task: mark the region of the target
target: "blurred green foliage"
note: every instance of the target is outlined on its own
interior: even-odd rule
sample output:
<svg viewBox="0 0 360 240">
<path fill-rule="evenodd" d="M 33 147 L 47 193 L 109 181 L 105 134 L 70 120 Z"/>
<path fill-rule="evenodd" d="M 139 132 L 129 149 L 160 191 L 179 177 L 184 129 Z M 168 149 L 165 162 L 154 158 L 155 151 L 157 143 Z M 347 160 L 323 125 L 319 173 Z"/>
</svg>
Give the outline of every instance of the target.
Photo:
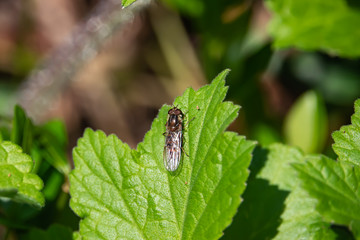
<svg viewBox="0 0 360 240">
<path fill-rule="evenodd" d="M 32 156 L 36 164 L 33 171 L 38 173 L 41 160 L 46 160 L 52 166 L 60 172 L 66 175 L 68 175 L 70 171 L 70 166 L 67 160 L 65 153 L 67 142 L 67 137 L 64 123 L 58 120 L 53 120 L 39 126 L 34 125 L 29 117 L 27 117 L 24 111 L 20 106 L 16 105 L 14 109 L 14 114 L 12 122 L 11 134 L 10 139 L 6 138 L 8 130 L 4 129 L 3 134 L 3 140 L 9 140 L 22 147 L 24 152 Z"/>
<path fill-rule="evenodd" d="M 46 231 L 39 229 L 33 228 L 35 229 L 31 229 L 31 231 L 25 235 L 23 239 L 26 240 L 35 240 L 33 239 L 42 240 L 65 240 L 72 239 L 72 233 L 71 229 L 68 228 L 58 224 L 52 224 Z"/>
<path fill-rule="evenodd" d="M 243 110 L 241 117 L 242 123 L 237 130 L 260 142 L 264 146 L 274 142 L 282 141 L 300 146 L 307 152 L 321 152 L 329 149 L 329 128 L 335 129 L 348 121 L 353 103 L 360 95 L 360 71 L 358 60 L 339 57 L 356 57 L 359 52 L 356 45 L 360 15 L 358 6 L 350 1 L 341 0 L 331 1 L 320 0 L 314 1 L 264 1 L 271 14 L 269 26 L 274 41 L 260 35 L 266 30 L 257 29 L 255 23 L 267 15 L 263 11 L 261 1 L 199 1 L 189 4 L 182 0 L 165 0 L 171 7 L 183 14 L 184 19 L 193 24 L 188 24 L 189 32 L 197 37 L 200 43 L 198 51 L 207 79 L 210 79 L 223 69 L 228 67 L 232 70 L 227 80 L 229 91 L 227 98 L 240 104 Z M 288 123 L 294 111 L 288 112 L 291 104 L 295 103 L 300 95 L 311 90 L 317 91 L 318 108 L 313 110 L 314 115 L 302 115 L 302 121 L 317 123 L 311 125 L 303 124 L 304 132 L 309 132 L 307 140 L 311 138 L 311 148 L 289 141 L 289 135 L 293 139 L 305 139 L 293 131 L 294 125 Z M 317 50 L 323 52 L 304 52 L 297 50 L 274 50 L 291 46 L 307 50 Z M 313 47 L 304 47 L 308 42 Z"/>
<path fill-rule="evenodd" d="M 325 145 L 327 136 L 328 136 L 327 129 L 328 128 L 326 111 L 324 103 L 320 95 L 312 91 L 308 91 L 301 96 L 295 103 L 290 110 L 284 123 L 284 131 L 287 143 L 291 145 L 300 147 L 305 153 L 315 153 L 322 152 Z"/>
<path fill-rule="evenodd" d="M 305 0 L 301 1 L 283 0 L 268 0 L 266 3 L 274 14 L 269 29 L 275 40 L 273 44 L 277 47 L 287 47 L 294 46 L 306 50 L 321 50 L 333 55 L 348 57 L 360 57 L 360 50 L 357 39 L 360 37 L 360 31 L 358 27 L 360 23 L 360 10 L 350 6 L 346 0 L 334 0 L 330 1 L 318 0 Z"/>
<path fill-rule="evenodd" d="M 70 166 L 66 156 L 67 136 L 64 124 L 60 121 L 54 120 L 38 126 L 33 124 L 31 120 L 20 106 L 15 105 L 13 118 L 8 124 L 4 124 L 7 120 L 4 120 L 3 125 L 0 129 L 1 144 L 11 144 L 16 147 L 10 149 L 18 149 L 16 155 L 13 150 L 5 155 L 0 156 L 3 162 L 6 158 L 8 163 L 13 162 L 16 167 L 17 162 L 25 165 L 25 159 L 31 163 L 27 171 L 32 176 L 40 179 L 36 181 L 39 182 L 42 178 L 41 189 L 44 184 L 42 200 L 38 197 L 35 198 L 36 202 L 30 198 L 26 201 L 23 201 L 15 195 L 8 196 L 0 201 L 0 222 L 7 227 L 8 234 L 13 234 L 20 230 L 19 237 L 22 231 L 32 229 L 33 226 L 41 227 L 46 227 L 55 222 L 62 223 L 73 229 L 77 228 L 77 219 L 74 214 L 70 211 L 68 203 L 69 199 L 68 193 L 63 192 L 62 187 L 67 185 L 67 177 L 70 171 Z M 12 168 L 8 170 L 8 175 L 5 170 L 11 166 L 2 167 L 2 172 L 7 175 L 2 175 L 1 181 L 5 184 L 7 179 L 11 179 L 17 183 L 13 186 L 19 188 L 19 195 L 23 194 L 33 196 L 34 191 L 30 192 L 31 188 L 30 183 L 35 184 L 35 182 L 28 177 L 21 177 L 19 171 L 14 172 Z M 37 235 L 41 236 L 42 233 L 32 230 L 24 239 L 50 239 L 50 237 L 32 238 Z M 34 208 L 30 205 L 24 203 L 31 203 L 39 208 Z M 21 162 L 16 156 L 23 156 Z M 19 185 L 22 180 L 26 185 Z M 53 233 L 53 229 L 46 234 Z M 13 198 L 15 201 L 8 201 Z M 16 182 L 15 178 L 20 178 Z M 44 207 L 44 197 L 46 202 Z M 31 158 L 25 154 L 31 155 Z M 39 189 L 38 184 L 35 187 Z"/>
</svg>

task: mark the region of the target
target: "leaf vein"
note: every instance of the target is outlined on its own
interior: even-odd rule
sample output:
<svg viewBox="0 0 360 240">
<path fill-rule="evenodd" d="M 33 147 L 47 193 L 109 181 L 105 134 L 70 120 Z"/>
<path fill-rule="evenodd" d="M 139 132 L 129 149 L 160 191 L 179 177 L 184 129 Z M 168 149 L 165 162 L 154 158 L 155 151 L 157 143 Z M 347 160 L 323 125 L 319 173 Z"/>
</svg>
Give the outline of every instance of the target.
<svg viewBox="0 0 360 240">
<path fill-rule="evenodd" d="M 234 160 L 228 167 L 223 175 L 225 176 L 229 176 L 228 175 L 227 173 L 232 169 L 233 165 L 237 163 L 238 160 L 242 158 L 249 148 L 251 148 L 251 146 L 250 145 L 247 149 L 243 149 L 245 150 L 237 157 L 239 158 L 234 159 Z M 206 206 L 203 210 L 193 231 L 193 233 L 195 232 L 199 225 L 201 218 L 202 218 L 205 211 L 209 206 L 209 204 L 208 204 L 214 196 L 215 194 L 214 195 L 213 193 L 207 202 Z M 218 190 L 218 186 L 223 182 L 225 178 L 223 176 L 218 183 L 217 183 L 215 188 L 214 188 L 214 194 L 215 192 L 217 188 Z M 225 151 L 224 152 L 230 147 L 229 143 Z M 208 225 L 208 229 L 210 226 L 211 225 Z M 233 198 L 232 196 L 231 198 Z"/>
<path fill-rule="evenodd" d="M 99 205 L 99 206 L 103 206 L 102 205 L 108 209 L 108 212 L 112 212 L 115 216 L 119 216 L 120 214 L 117 212 L 110 206 L 106 204 L 102 201 L 94 194 L 92 193 L 91 189 L 89 189 L 87 185 L 82 181 L 74 174 L 73 176 L 84 189 L 87 190 L 87 193 L 94 198 Z M 133 223 L 129 221 L 125 218 L 120 218 L 131 225 Z M 88 208 L 88 206 L 80 203 L 78 202 L 76 202 L 77 205 L 81 205 L 85 207 L 86 208 Z M 95 208 L 98 212 L 102 212 L 103 214 L 103 210 L 99 208 Z M 90 210 L 93 210 L 94 206 L 93 208 L 92 206 Z"/>
<path fill-rule="evenodd" d="M 140 227 L 138 222 L 136 221 L 134 213 L 130 207 L 129 204 L 124 197 L 121 190 L 115 180 L 111 175 L 103 164 L 104 164 L 101 160 L 101 165 L 108 176 L 112 182 L 122 199 L 127 210 L 130 214 L 132 218 L 132 220 L 135 224 L 136 228 L 137 228 L 139 233 L 141 234 L 144 239 L 146 239 L 146 238 L 143 233 L 142 228 Z M 115 155 L 117 159 L 117 163 L 119 164 L 119 169 L 121 168 L 120 164 L 120 160 L 117 154 L 116 154 Z M 111 144 L 111 146 L 113 149 L 115 153 L 116 153 L 115 147 L 115 144 Z M 124 154 L 125 156 L 125 153 Z"/>
<path fill-rule="evenodd" d="M 170 201 L 174 212 L 177 229 L 177 232 L 180 234 L 179 222 L 178 221 L 176 211 L 174 204 L 174 199 L 171 188 L 172 185 L 170 183 L 169 174 L 166 174 L 167 178 L 168 185 L 170 189 L 170 199 L 166 198 L 165 199 Z M 160 170 L 163 166 L 162 163 L 158 161 L 156 161 L 156 163 Z M 150 141 L 151 145 L 151 149 L 157 149 L 154 146 L 154 140 Z M 154 159 L 157 159 L 157 157 L 155 153 L 153 152 L 150 153 L 152 154 Z M 160 197 L 164 198 L 163 196 Z M 165 143 L 165 140 L 164 141 Z"/>
<path fill-rule="evenodd" d="M 190 193 L 192 192 L 193 187 L 198 179 L 199 173 L 205 164 L 204 163 L 210 151 L 210 150 L 214 143 L 217 139 L 223 128 L 221 126 L 219 129 L 218 127 L 218 131 L 215 135 L 214 133 L 214 138 L 213 138 L 205 155 L 204 156 L 203 160 L 201 161 L 201 165 L 197 172 L 193 181 L 191 181 L 192 183 L 190 187 L 190 189 L 187 195 L 186 206 L 184 215 L 183 230 L 184 228 L 185 222 L 187 214 L 188 214 L 188 209 Z M 224 125 L 230 119 L 232 114 L 235 110 L 234 111 L 228 115 L 228 116 L 223 122 L 221 125 Z M 193 174 L 193 170 L 192 168 L 191 177 Z M 203 126 L 201 129 L 201 133 L 203 128 Z"/>
<path fill-rule="evenodd" d="M 187 194 L 186 199 L 185 207 L 183 215 L 183 223 L 182 225 L 181 240 L 184 232 L 184 228 L 187 214 L 188 214 L 188 210 L 189 200 L 190 194 L 194 185 L 194 182 L 196 181 L 196 177 L 194 181 L 191 181 L 190 186 L 190 187 Z M 200 131 L 197 143 L 196 142 L 194 158 L 195 160 L 197 155 L 199 151 L 198 150 L 199 141 L 201 137 L 203 129 L 204 129 L 204 121 L 200 121 L 200 125 L 199 127 Z M 208 109 L 209 109 L 211 105 L 210 103 L 213 101 L 214 97 L 215 88 L 213 88 L 213 90 L 211 93 L 211 97 L 209 103 L 208 105 L 207 103 L 206 110 L 204 116 L 202 120 L 206 119 L 206 117 L 208 113 Z M 190 177 L 193 177 L 194 167 L 192 167 Z M 194 161 L 192 161 L 192 166 L 194 163 Z"/>
<path fill-rule="evenodd" d="M 344 200 L 343 197 L 345 197 L 352 202 L 356 204 L 358 204 L 352 197 L 347 194 L 347 192 L 342 192 L 337 188 L 327 183 L 324 178 L 322 174 L 321 175 L 322 177 L 320 178 L 313 175 L 307 173 L 303 171 L 304 174 L 309 176 L 316 181 L 322 185 L 328 186 L 332 191 L 337 193 L 339 194 L 333 194 L 329 193 L 327 194 L 322 191 L 321 192 L 319 191 L 320 194 L 326 195 L 330 197 L 335 197 L 335 199 L 336 199 L 338 195 L 342 201 Z M 340 178 L 339 175 L 334 172 L 337 177 L 343 182 L 344 182 L 346 186 L 348 186 L 346 182 L 342 181 L 344 180 Z M 310 163 L 314 169 L 315 169 L 321 173 L 321 171 L 314 166 L 313 163 Z M 313 191 L 318 191 L 314 189 L 313 189 Z"/>
</svg>

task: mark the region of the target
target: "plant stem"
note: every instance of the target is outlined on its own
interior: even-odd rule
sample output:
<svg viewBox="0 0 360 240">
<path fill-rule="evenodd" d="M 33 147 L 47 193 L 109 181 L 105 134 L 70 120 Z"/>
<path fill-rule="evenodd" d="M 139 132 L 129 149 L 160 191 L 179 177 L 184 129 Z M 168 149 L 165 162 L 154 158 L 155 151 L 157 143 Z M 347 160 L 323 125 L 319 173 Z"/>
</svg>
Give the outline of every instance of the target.
<svg viewBox="0 0 360 240">
<path fill-rule="evenodd" d="M 53 101 L 71 82 L 78 69 L 95 57 L 105 40 L 121 29 L 134 19 L 136 13 L 148 6 L 151 0 L 138 0 L 124 9 L 120 0 L 109 0 L 107 1 L 101 1 L 97 7 L 86 22 L 78 27 L 63 45 L 58 48 L 46 61 L 35 70 L 31 74 L 21 88 L 18 94 L 19 103 L 26 109 L 28 113 L 35 121 L 41 117 L 51 105 Z"/>
</svg>

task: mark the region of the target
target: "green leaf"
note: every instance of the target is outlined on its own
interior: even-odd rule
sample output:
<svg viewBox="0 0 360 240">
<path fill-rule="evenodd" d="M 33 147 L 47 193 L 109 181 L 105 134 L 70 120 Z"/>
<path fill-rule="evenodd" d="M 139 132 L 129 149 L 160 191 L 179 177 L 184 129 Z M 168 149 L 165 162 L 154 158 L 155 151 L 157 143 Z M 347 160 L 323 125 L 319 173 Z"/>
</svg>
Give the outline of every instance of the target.
<svg viewBox="0 0 360 240">
<path fill-rule="evenodd" d="M 24 240 L 71 240 L 72 238 L 72 234 L 71 230 L 67 227 L 57 224 L 52 224 L 46 231 L 39 229 L 31 229 L 29 233 L 24 236 Z"/>
<path fill-rule="evenodd" d="M 46 179 L 46 183 L 44 188 L 43 191 L 44 196 L 47 201 L 54 201 L 59 195 L 59 193 L 64 182 L 64 176 L 59 172 L 55 170 L 54 170 L 47 174 L 50 176 Z"/>
<path fill-rule="evenodd" d="M 64 123 L 58 120 L 52 120 L 40 126 L 34 126 L 31 120 L 20 106 L 16 105 L 14 111 L 13 125 L 10 140 L 22 147 L 24 152 L 31 155 L 34 160 L 36 160 L 35 165 L 34 172 L 36 172 L 40 166 L 43 159 L 47 161 L 60 172 L 66 175 L 68 175 L 70 171 L 70 166 L 66 156 L 67 137 Z"/>
<path fill-rule="evenodd" d="M 44 206 L 44 197 L 40 191 L 43 186 L 43 182 L 37 175 L 30 173 L 33 166 L 33 163 L 30 157 L 22 152 L 22 149 L 18 146 L 10 142 L 5 141 L 0 143 L 0 196 L 6 199 L 10 199 L 14 201 L 22 203 L 26 203 L 36 207 L 40 207 Z"/>
<path fill-rule="evenodd" d="M 339 161 L 347 162 L 355 165 L 360 167 L 360 98 L 355 103 L 355 113 L 351 119 L 352 125 L 345 126 L 341 127 L 339 131 L 335 131 L 332 135 L 335 142 L 333 146 L 334 151 L 337 153 Z"/>
<path fill-rule="evenodd" d="M 60 172 L 66 175 L 68 175 L 70 171 L 70 166 L 66 156 L 67 136 L 64 123 L 58 120 L 52 120 L 43 125 L 36 128 L 37 135 L 35 140 L 37 148 L 41 149 L 41 156 Z"/>
<path fill-rule="evenodd" d="M 229 225 L 241 200 L 239 196 L 244 192 L 252 150 L 255 144 L 232 132 L 224 132 L 227 126 L 236 118 L 239 107 L 229 102 L 222 102 L 228 89 L 224 86 L 224 79 L 229 71 L 224 71 L 215 78 L 212 84 L 203 87 L 196 92 L 191 88 L 186 90 L 183 96 L 177 98 L 173 104 L 185 112 L 184 149 L 182 167 L 176 176 L 165 170 L 162 159 L 165 140 L 163 134 L 169 106 L 164 106 L 160 109 L 158 117 L 154 120 L 151 130 L 146 134 L 143 142 L 139 144 L 136 150 L 131 149 L 114 135 L 106 136 L 103 132 L 87 129 L 73 152 L 75 168 L 70 176 L 71 207 L 81 218 L 79 234 L 83 237 L 89 239 L 219 239 L 225 227 Z"/>
<path fill-rule="evenodd" d="M 360 176 L 359 159 L 360 157 L 358 144 L 359 134 L 359 100 L 355 102 L 355 113 L 352 117 L 352 125 L 342 127 L 340 131 L 334 132 L 333 136 L 335 141 L 334 147 L 334 151 L 339 154 L 338 162 L 324 156 L 314 156 L 308 157 L 305 163 L 294 165 L 299 174 L 300 180 L 302 181 L 303 187 L 313 199 L 316 205 L 316 209 L 324 220 L 330 223 L 347 226 L 352 232 L 356 239 L 360 239 L 360 186 L 359 188 Z"/>
<path fill-rule="evenodd" d="M 14 109 L 13 126 L 11 134 L 11 141 L 16 144 L 22 147 L 24 152 L 28 154 L 30 153 L 30 150 L 32 146 L 33 136 L 33 126 L 32 122 L 27 116 L 24 111 L 20 106 L 16 105 Z"/>
<path fill-rule="evenodd" d="M 298 240 L 304 239 L 311 240 L 321 240 L 325 239 L 327 240 L 336 239 L 335 233 L 329 229 L 330 225 L 329 223 L 324 222 L 320 214 L 315 211 L 314 208 L 316 202 L 313 198 L 309 197 L 307 193 L 300 188 L 295 188 L 288 197 L 285 202 L 286 206 L 286 209 L 282 215 L 282 223 L 278 229 L 278 233 L 274 239 L 275 240 L 289 240 L 287 239 Z"/>
<path fill-rule="evenodd" d="M 333 160 L 324 156 L 313 156 L 308 158 L 305 164 L 299 164 L 295 165 L 304 186 L 304 188 L 313 198 L 317 200 L 316 209 L 327 222 L 335 223 L 341 225 L 346 225 L 353 232 L 357 239 L 360 239 L 360 168 L 344 162 Z"/>
<path fill-rule="evenodd" d="M 135 2 L 137 0 L 123 0 L 122 3 L 123 7 L 126 7 Z"/>
<path fill-rule="evenodd" d="M 285 134 L 288 144 L 300 147 L 304 152 L 309 153 L 314 153 L 321 152 L 325 145 L 327 136 L 327 119 L 325 105 L 320 95 L 312 91 L 308 91 L 299 98 L 293 106 L 289 112 L 286 118 L 285 123 Z"/>
<path fill-rule="evenodd" d="M 54 142 L 54 145 L 58 145 L 62 147 L 66 147 L 67 143 L 67 137 L 66 128 L 64 124 L 61 120 L 53 120 L 46 122 L 44 125 L 40 126 L 41 131 L 44 132 L 51 141 Z"/>
<path fill-rule="evenodd" d="M 269 152 L 267 160 L 264 167 L 262 168 L 257 176 L 266 179 L 271 183 L 277 185 L 281 189 L 291 191 L 285 202 L 286 207 L 281 217 L 282 219 L 282 223 L 278 229 L 278 233 L 274 239 L 334 239 L 335 235 L 329 228 L 330 224 L 325 223 L 319 213 L 314 210 L 314 202 L 299 186 L 300 181 L 297 176 L 297 171 L 291 166 L 294 164 L 299 164 L 304 162 L 304 155 L 298 149 L 279 144 L 274 144 L 268 147 Z"/>
<path fill-rule="evenodd" d="M 273 14 L 269 29 L 271 34 L 274 38 L 274 44 L 276 48 L 281 48 L 293 46 L 305 50 L 323 50 L 333 55 L 337 55 L 347 57 L 356 57 L 360 56 L 360 48 L 358 42 L 360 36 L 360 32 L 358 27 L 360 23 L 360 12 L 348 5 L 346 0 L 304 0 L 300 1 L 286 0 L 268 0 L 267 4 Z"/>
<path fill-rule="evenodd" d="M 296 172 L 290 164 L 295 163 L 303 162 L 303 153 L 299 150 L 295 148 L 280 144 L 272 144 L 267 148 L 269 152 L 268 153 L 267 160 L 264 167 L 260 171 L 257 177 L 268 180 L 271 184 L 279 186 L 280 189 L 290 191 L 297 185 Z"/>
<path fill-rule="evenodd" d="M 253 158 L 250 167 L 250 175 L 247 181 L 247 186 L 243 196 L 244 201 L 240 206 L 236 215 L 231 225 L 225 230 L 224 235 L 221 239 L 223 240 L 242 239 L 252 240 L 261 239 L 271 239 L 276 235 L 278 227 L 280 223 L 280 216 L 284 207 L 284 202 L 289 192 L 280 190 L 277 186 L 271 185 L 270 186 L 269 181 L 257 177 L 260 170 L 264 165 L 268 157 L 269 150 L 258 146 L 253 150 Z"/>
<path fill-rule="evenodd" d="M 80 234 L 78 233 L 80 232 L 74 232 L 73 235 L 73 240 L 81 240 L 82 238 Z"/>
</svg>

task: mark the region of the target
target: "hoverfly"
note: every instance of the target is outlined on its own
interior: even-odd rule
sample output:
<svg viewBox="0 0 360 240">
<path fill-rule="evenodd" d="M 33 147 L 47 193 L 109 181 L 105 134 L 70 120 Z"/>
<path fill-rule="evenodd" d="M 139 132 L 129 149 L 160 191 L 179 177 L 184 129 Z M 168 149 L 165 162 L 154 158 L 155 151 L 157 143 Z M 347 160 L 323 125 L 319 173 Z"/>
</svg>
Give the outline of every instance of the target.
<svg viewBox="0 0 360 240">
<path fill-rule="evenodd" d="M 180 164 L 182 155 L 183 129 L 183 114 L 181 110 L 176 107 L 172 107 L 168 112 L 168 119 L 165 125 L 166 127 L 166 132 L 164 133 L 165 139 L 165 144 L 163 154 L 163 159 L 165 168 L 169 171 L 173 172 L 177 170 Z"/>
</svg>

